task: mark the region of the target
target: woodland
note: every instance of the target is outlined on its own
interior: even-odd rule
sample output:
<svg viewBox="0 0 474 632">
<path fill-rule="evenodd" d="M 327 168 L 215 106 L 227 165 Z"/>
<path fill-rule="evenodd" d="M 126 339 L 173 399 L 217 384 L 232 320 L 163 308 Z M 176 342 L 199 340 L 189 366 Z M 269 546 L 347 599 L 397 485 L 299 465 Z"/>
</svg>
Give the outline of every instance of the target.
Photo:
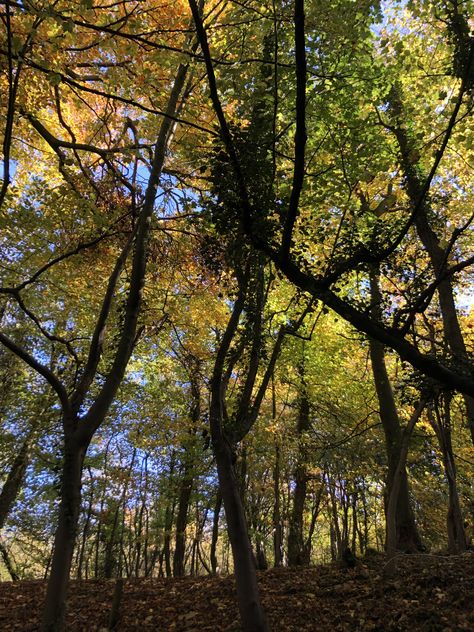
<svg viewBox="0 0 474 632">
<path fill-rule="evenodd" d="M 2 148 L 0 195 L 0 581 L 0 623 L 4 630 L 245 630 L 470 630 L 473 580 L 474 468 L 474 297 L 472 291 L 474 196 L 474 1 L 461 0 L 0 0 L 0 123 Z M 372 620 L 389 599 L 397 613 L 392 627 Z M 12 622 L 14 604 L 21 604 L 21 622 Z"/>
</svg>

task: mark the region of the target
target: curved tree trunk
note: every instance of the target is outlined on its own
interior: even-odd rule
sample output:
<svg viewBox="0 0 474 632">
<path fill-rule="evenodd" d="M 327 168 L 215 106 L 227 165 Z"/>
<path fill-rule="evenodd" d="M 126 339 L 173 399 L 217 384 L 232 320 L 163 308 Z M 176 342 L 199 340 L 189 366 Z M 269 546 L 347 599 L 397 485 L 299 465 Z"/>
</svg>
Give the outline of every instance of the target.
<svg viewBox="0 0 474 632">
<path fill-rule="evenodd" d="M 261 604 L 257 581 L 255 562 L 250 540 L 245 512 L 241 497 L 239 481 L 235 469 L 235 456 L 231 440 L 225 433 L 224 420 L 226 407 L 225 396 L 226 383 L 224 378 L 226 354 L 237 329 L 241 313 L 244 307 L 247 279 L 241 286 L 216 356 L 211 383 L 211 398 L 209 412 L 209 421 L 213 451 L 216 461 L 220 492 L 224 506 L 228 535 L 232 550 L 239 611 L 243 632 L 268 632 L 265 613 Z M 243 413 L 249 413 L 249 399 L 241 400 L 239 410 Z M 250 388 L 246 388 L 250 397 L 253 384 L 251 379 Z M 241 438 L 247 433 L 243 432 Z M 242 421 L 247 422 L 246 418 Z"/>
<path fill-rule="evenodd" d="M 240 495 L 238 482 L 234 468 L 232 450 L 223 437 L 221 441 L 216 441 L 213 436 L 213 446 L 215 454 L 220 486 L 226 517 L 228 533 L 233 555 L 238 602 L 242 625 L 244 632 L 266 632 L 268 628 L 264 611 L 261 605 L 257 581 L 254 557 L 249 537 L 245 514 Z"/>
<path fill-rule="evenodd" d="M 370 351 L 372 366 L 380 410 L 380 416 L 384 432 L 388 462 L 388 468 L 386 480 L 386 491 L 385 498 L 387 511 L 388 500 L 391 496 L 398 464 L 401 456 L 402 433 L 393 395 L 385 364 L 383 344 L 370 340 Z M 422 550 L 422 545 L 415 521 L 410 501 L 408 481 L 404 463 L 397 481 L 398 493 L 395 516 L 396 526 L 396 549 L 407 552 Z"/>
<path fill-rule="evenodd" d="M 21 488 L 29 461 L 29 456 L 31 444 L 35 433 L 35 428 L 33 427 L 28 434 L 23 443 L 17 455 L 14 460 L 0 494 L 0 530 L 4 526 L 6 519 L 16 499 Z"/>
<path fill-rule="evenodd" d="M 444 338 L 452 353 L 460 360 L 466 357 L 467 353 L 465 342 L 463 337 L 458 318 L 454 297 L 453 287 L 450 279 L 445 279 L 438 285 L 438 293 L 439 303 L 443 324 Z M 418 214 L 415 223 L 419 237 L 427 252 L 436 275 L 441 274 L 446 262 L 446 254 L 439 244 L 438 237 L 429 224 L 426 205 L 423 205 Z M 474 398 L 464 395 L 467 418 L 467 423 L 470 433 L 472 442 L 474 443 Z"/>
<path fill-rule="evenodd" d="M 447 252 L 441 245 L 438 236 L 430 223 L 429 218 L 432 213 L 429 202 L 425 197 L 423 203 L 419 204 L 423 187 L 419 169 L 412 160 L 414 146 L 404 127 L 397 122 L 397 127 L 393 128 L 399 145 L 401 165 L 405 174 L 408 193 L 412 207 L 418 209 L 415 218 L 415 224 L 418 235 L 427 253 L 436 276 L 441 275 L 447 264 Z M 441 314 L 443 322 L 443 331 L 445 340 L 452 353 L 461 361 L 467 357 L 467 350 L 459 322 L 451 279 L 447 278 L 440 282 L 437 289 Z M 465 394 L 464 399 L 467 416 L 467 422 L 473 444 L 474 442 L 474 398 Z M 395 119 L 401 119 L 403 112 L 403 106 L 399 91 L 394 88 L 391 93 L 391 106 Z"/>
<path fill-rule="evenodd" d="M 422 398 L 412 415 L 402 436 L 400 447 L 399 461 L 396 466 L 389 495 L 388 494 L 386 513 L 386 548 L 389 559 L 394 556 L 398 547 L 399 541 L 399 534 L 397 531 L 397 511 L 401 485 L 404 477 L 406 481 L 406 471 L 405 469 L 410 437 L 426 403 Z"/>
<path fill-rule="evenodd" d="M 392 388 L 386 367 L 384 345 L 373 339 L 369 339 L 371 363 L 375 386 L 379 404 L 381 422 L 384 430 L 388 463 L 388 469 L 386 481 L 385 508 L 387 514 L 389 499 L 391 495 L 398 464 L 400 462 L 402 442 L 402 432 Z M 405 465 L 403 465 L 397 482 L 398 494 L 396 509 L 396 549 L 407 552 L 418 551 L 424 549 L 418 532 L 410 502 L 408 482 Z M 377 274 L 372 272 L 370 282 L 373 306 L 374 310 L 379 310 L 381 299 Z"/>
</svg>

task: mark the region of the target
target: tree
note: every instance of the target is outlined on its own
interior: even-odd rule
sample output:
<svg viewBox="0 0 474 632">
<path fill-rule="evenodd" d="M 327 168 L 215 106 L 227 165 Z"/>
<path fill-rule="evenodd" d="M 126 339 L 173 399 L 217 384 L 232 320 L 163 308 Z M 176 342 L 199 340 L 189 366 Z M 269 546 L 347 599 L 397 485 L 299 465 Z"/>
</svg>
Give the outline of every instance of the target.
<svg viewBox="0 0 474 632">
<path fill-rule="evenodd" d="M 91 339 L 87 358 L 81 375 L 70 393 L 64 383 L 32 353 L 5 334 L 0 334 L 0 341 L 46 379 L 57 394 L 62 408 L 64 441 L 63 466 L 61 484 L 61 500 L 58 525 L 55 538 L 54 552 L 42 624 L 43 630 L 58 630 L 63 628 L 65 599 L 74 546 L 81 499 L 81 478 L 85 454 L 94 434 L 103 421 L 117 392 L 136 341 L 145 274 L 152 215 L 169 140 L 173 131 L 174 121 L 185 92 L 188 67 L 182 63 L 177 70 L 157 139 L 153 149 L 149 176 L 144 197 L 136 211 L 136 220 L 121 249 L 109 278 Z M 96 377 L 103 348 L 105 331 L 117 286 L 131 249 L 133 253 L 128 294 L 124 310 L 123 321 L 117 337 L 117 346 L 106 378 L 98 393 L 91 396 L 90 389 Z M 52 263 L 47 263 L 30 278 L 15 287 L 3 287 L 2 293 L 14 297 L 21 308 L 23 304 L 20 295 L 22 289 L 36 280 Z M 30 117 L 33 126 L 59 154 L 60 163 L 65 161 L 60 150 L 62 143 L 50 135 L 35 118 Z M 74 140 L 66 145 L 74 150 L 85 149 Z M 63 24 L 64 16 L 53 12 L 53 17 Z M 133 194 L 128 202 L 134 210 L 136 201 Z M 66 181 L 76 190 L 70 178 L 66 177 Z M 45 328 L 39 328 L 50 339 Z"/>
<path fill-rule="evenodd" d="M 355 271 L 366 265 L 384 261 L 395 251 L 408 233 L 429 191 L 460 111 L 468 86 L 470 67 L 465 68 L 466 76 L 460 86 L 455 106 L 434 161 L 409 218 L 387 234 L 378 224 L 366 232 L 368 238 L 360 241 L 349 255 L 343 254 L 339 257 L 332 255 L 326 272 L 312 271 L 308 264 L 299 262 L 301 250 L 305 252 L 307 247 L 299 242 L 298 220 L 300 216 L 300 203 L 305 177 L 305 152 L 307 140 L 307 108 L 306 103 L 307 65 L 304 5 L 302 0 L 294 3 L 294 26 L 296 90 L 295 139 L 293 180 L 286 213 L 277 225 L 280 231 L 277 241 L 267 242 L 259 231 L 256 213 L 231 131 L 218 92 L 218 86 L 207 34 L 195 2 L 190 0 L 190 4 L 206 66 L 211 98 L 218 122 L 222 141 L 234 171 L 241 209 L 240 221 L 253 246 L 265 253 L 286 276 L 297 287 L 323 302 L 356 328 L 397 351 L 401 358 L 409 362 L 420 371 L 450 387 L 472 396 L 474 389 L 469 364 L 466 371 L 454 369 L 435 358 L 420 351 L 407 340 L 402 329 L 376 322 L 363 310 L 339 296 L 335 288 L 337 282 L 341 283 L 345 274 Z M 468 259 L 446 271 L 447 277 L 473 263 Z M 442 279 L 438 279 L 424 290 L 430 297 Z"/>
<path fill-rule="evenodd" d="M 37 4 L 5 2 L 2 17 L 0 85 L 7 96 L 1 107 L 3 163 L 0 205 L 1 296 L 0 415 L 4 488 L 0 499 L 5 547 L 2 554 L 12 574 L 23 578 L 51 571 L 43 629 L 61 629 L 68 576 L 132 578 L 235 571 L 243 628 L 268 629 L 258 592 L 256 568 L 343 558 L 349 548 L 361 555 L 371 546 L 415 551 L 425 544 L 461 552 L 467 544 L 463 518 L 472 510 L 471 470 L 473 377 L 469 274 L 472 263 L 472 38 L 469 31 L 470 2 L 429 0 L 388 5 L 377 0 L 243 4 L 179 3 L 158 9 L 154 2 Z M 52 516 L 59 495 L 59 527 Z"/>
</svg>

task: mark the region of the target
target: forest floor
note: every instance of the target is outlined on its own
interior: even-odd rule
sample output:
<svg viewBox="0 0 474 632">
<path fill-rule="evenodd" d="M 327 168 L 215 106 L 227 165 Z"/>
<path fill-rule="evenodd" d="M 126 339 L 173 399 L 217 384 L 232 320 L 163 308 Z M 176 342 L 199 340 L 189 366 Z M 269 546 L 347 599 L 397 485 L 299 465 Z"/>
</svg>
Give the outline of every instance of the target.
<svg viewBox="0 0 474 632">
<path fill-rule="evenodd" d="M 273 569 L 258 573 L 262 597 L 273 632 L 316 631 L 320 632 L 357 631 L 389 632 L 394 631 L 474 631 L 474 551 L 455 557 L 422 555 L 397 557 L 393 573 L 388 578 L 385 559 L 380 555 L 364 560 L 354 570 L 335 565 L 288 569 Z M 239 624 L 233 577 L 212 577 L 173 579 L 134 579 L 125 581 L 120 610 L 120 623 L 116 629 L 125 632 L 131 631 L 238 632 Z M 72 581 L 67 616 L 67 630 L 73 632 L 107 632 L 114 587 L 113 580 Z M 44 581 L 0 582 L 0 632 L 26 632 L 36 630 L 41 605 L 45 590 Z"/>
</svg>

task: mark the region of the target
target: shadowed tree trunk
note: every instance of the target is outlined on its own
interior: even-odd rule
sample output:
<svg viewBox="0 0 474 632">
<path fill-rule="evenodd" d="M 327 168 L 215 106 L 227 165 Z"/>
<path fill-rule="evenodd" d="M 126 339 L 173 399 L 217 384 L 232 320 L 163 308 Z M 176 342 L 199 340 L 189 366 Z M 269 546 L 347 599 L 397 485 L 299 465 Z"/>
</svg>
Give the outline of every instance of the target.
<svg viewBox="0 0 474 632">
<path fill-rule="evenodd" d="M 231 449 L 223 436 L 213 438 L 213 446 L 218 471 L 220 487 L 225 509 L 229 539 L 231 544 L 234 562 L 234 568 L 239 606 L 243 630 L 247 632 L 265 632 L 268 628 L 265 615 L 261 606 L 255 569 L 254 557 L 248 533 L 244 510 L 239 492 L 239 486 L 234 467 L 234 457 Z"/>
<path fill-rule="evenodd" d="M 448 548 L 449 552 L 457 554 L 467 550 L 467 542 L 457 485 L 457 477 L 456 468 L 451 438 L 451 418 L 450 414 L 451 398 L 451 394 L 445 393 L 440 395 L 435 405 L 429 409 L 429 420 L 437 436 L 442 455 L 444 469 L 448 487 L 448 503 L 447 522 Z"/>
<path fill-rule="evenodd" d="M 67 590 L 70 571 L 76 535 L 81 499 L 81 490 L 82 468 L 87 446 L 70 439 L 66 441 L 64 450 L 60 502 L 57 531 L 56 529 L 50 577 L 48 582 L 46 598 L 42 618 L 42 630 L 54 632 L 63 629 Z"/>
<path fill-rule="evenodd" d="M 388 464 L 388 470 L 386 479 L 385 508 L 387 512 L 387 506 L 392 490 L 395 474 L 400 460 L 402 440 L 402 431 L 392 388 L 386 366 L 384 344 L 369 338 L 371 364 L 379 406 L 379 412 L 384 432 Z M 399 476 L 398 488 L 398 497 L 396 509 L 396 548 L 401 551 L 410 552 L 422 550 L 422 545 L 411 506 L 408 482 L 405 465 L 404 464 Z M 374 313 L 381 312 L 381 296 L 379 285 L 378 274 L 371 272 L 370 283 L 372 299 L 372 309 Z"/>
<path fill-rule="evenodd" d="M 266 632 L 268 628 L 264 611 L 261 605 L 257 581 L 254 557 L 249 536 L 245 513 L 240 492 L 240 486 L 235 467 L 236 456 L 229 437 L 225 433 L 224 425 L 225 395 L 225 366 L 226 356 L 237 329 L 245 303 L 248 278 L 246 273 L 246 279 L 241 286 L 216 356 L 211 384 L 211 397 L 209 417 L 212 442 L 219 480 L 219 487 L 225 510 L 228 534 L 233 556 L 238 602 L 242 626 L 244 632 Z M 245 403 L 246 412 L 249 413 L 249 402 Z M 256 316 L 261 319 L 261 312 Z"/>
<path fill-rule="evenodd" d="M 90 531 L 90 527 L 94 500 L 94 480 L 92 470 L 88 467 L 89 476 L 91 481 L 90 486 L 89 500 L 85 514 L 85 519 L 81 540 L 77 562 L 77 579 L 82 579 L 84 566 L 86 570 L 85 575 L 85 579 L 88 579 L 88 561 L 86 557 L 86 546 Z"/>
<path fill-rule="evenodd" d="M 184 469 L 180 488 L 176 525 L 176 534 L 175 549 L 173 559 L 173 573 L 174 577 L 182 577 L 185 573 L 185 556 L 186 534 L 186 529 L 188 518 L 188 512 L 193 483 L 193 478 L 190 472 L 190 467 Z"/>
<path fill-rule="evenodd" d="M 446 269 L 450 251 L 443 247 L 430 221 L 434 214 L 430 206 L 429 198 L 424 197 L 423 203 L 419 204 L 423 187 L 423 180 L 419 165 L 412 162 L 416 147 L 404 125 L 399 123 L 403 120 L 403 106 L 399 89 L 394 87 L 390 95 L 392 112 L 396 122 L 396 126 L 393 130 L 398 142 L 400 154 L 400 160 L 406 179 L 406 187 L 412 207 L 417 209 L 415 217 L 415 224 L 418 235 L 428 255 L 436 277 L 440 278 Z M 443 330 L 444 338 L 449 349 L 460 363 L 467 359 L 467 350 L 459 322 L 455 301 L 452 281 L 449 277 L 442 280 L 437 287 L 440 308 L 443 324 Z M 467 424 L 471 435 L 471 439 L 474 444 L 474 398 L 465 393 L 464 398 L 467 416 Z M 464 229 L 470 225 L 468 221 Z"/>
<path fill-rule="evenodd" d="M 163 561 L 164 561 L 166 577 L 172 577 L 171 556 L 171 538 L 173 522 L 174 518 L 175 506 L 174 498 L 171 496 L 172 492 L 173 478 L 175 466 L 175 456 L 172 452 L 168 482 L 167 497 L 164 520 L 164 538 L 163 547 L 160 556 L 160 575 L 163 575 Z"/>
<path fill-rule="evenodd" d="M 390 493 L 387 500 L 386 515 L 386 546 L 387 556 L 390 558 L 394 556 L 399 546 L 399 532 L 397 529 L 397 524 L 399 501 L 400 491 L 406 464 L 409 442 L 415 426 L 422 412 L 426 402 L 423 397 L 415 409 L 402 435 L 400 444 L 399 459 L 394 472 Z"/>
<path fill-rule="evenodd" d="M 306 439 L 306 434 L 310 428 L 310 407 L 305 385 L 303 364 L 300 364 L 299 371 L 301 382 L 298 406 L 297 434 L 298 446 L 297 460 L 294 475 L 294 482 L 293 503 L 288 536 L 288 564 L 291 566 L 303 565 L 309 563 L 307 559 L 303 529 L 304 511 L 307 492 L 307 484 L 308 480 L 307 467 L 308 451 L 305 445 Z"/>
<path fill-rule="evenodd" d="M 281 517 L 280 498 L 280 463 L 281 459 L 279 443 L 275 443 L 275 462 L 273 472 L 274 498 L 273 515 L 273 537 L 274 559 L 274 567 L 280 567 L 283 563 L 283 530 Z"/>
<path fill-rule="evenodd" d="M 173 571 L 175 577 L 180 577 L 185 575 L 185 561 L 186 529 L 188 518 L 188 512 L 194 479 L 194 475 L 196 440 L 196 434 L 200 418 L 201 411 L 199 377 L 199 363 L 196 358 L 190 357 L 188 359 L 191 389 L 191 426 L 188 441 L 188 445 L 184 446 L 183 466 L 177 512 L 175 550 L 173 560 Z"/>
<path fill-rule="evenodd" d="M 0 541 L 0 553 L 6 568 L 13 582 L 21 580 L 17 573 L 14 562 L 11 558 L 7 549 L 4 544 Z"/>
<path fill-rule="evenodd" d="M 32 427 L 28 433 L 15 458 L 10 469 L 6 480 L 0 494 L 0 531 L 3 527 L 7 517 L 15 501 L 22 486 L 27 467 L 29 462 L 31 445 L 37 428 Z"/>
</svg>

